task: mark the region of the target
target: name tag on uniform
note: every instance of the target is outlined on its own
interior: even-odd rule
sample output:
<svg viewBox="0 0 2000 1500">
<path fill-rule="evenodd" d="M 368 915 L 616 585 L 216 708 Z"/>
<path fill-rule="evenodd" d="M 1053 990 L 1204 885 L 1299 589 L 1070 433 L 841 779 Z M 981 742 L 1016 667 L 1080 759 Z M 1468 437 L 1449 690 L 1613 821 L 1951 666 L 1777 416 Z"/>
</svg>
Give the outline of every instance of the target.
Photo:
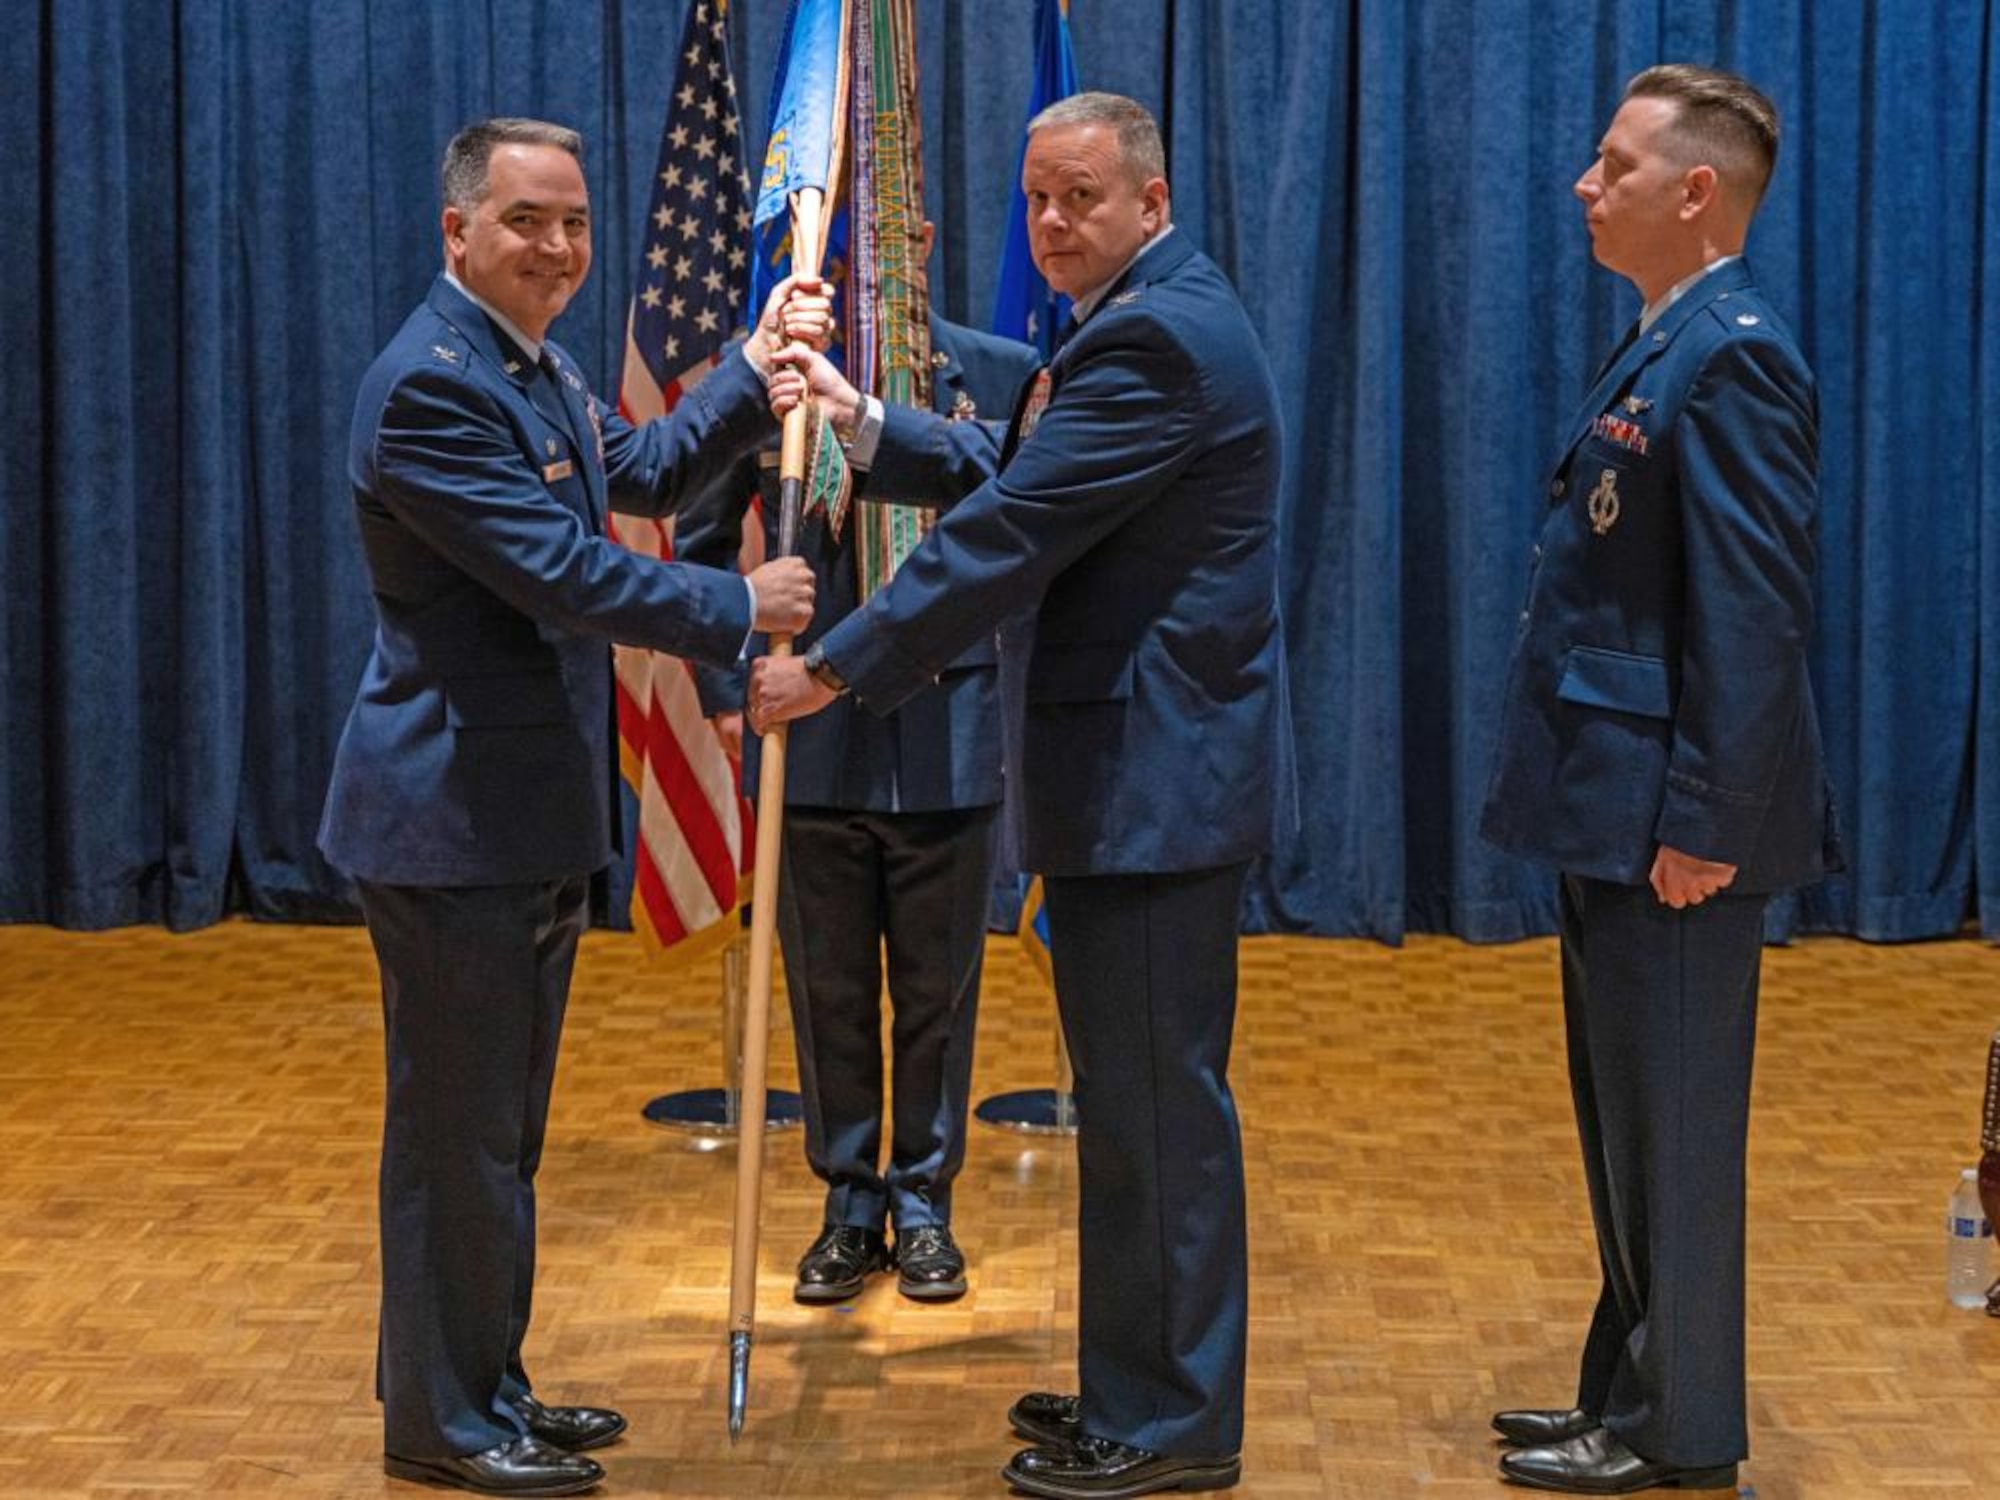
<svg viewBox="0 0 2000 1500">
<path fill-rule="evenodd" d="M 570 477 L 573 472 L 573 462 L 567 459 L 544 466 L 542 470 L 545 483 L 553 483 Z"/>
</svg>

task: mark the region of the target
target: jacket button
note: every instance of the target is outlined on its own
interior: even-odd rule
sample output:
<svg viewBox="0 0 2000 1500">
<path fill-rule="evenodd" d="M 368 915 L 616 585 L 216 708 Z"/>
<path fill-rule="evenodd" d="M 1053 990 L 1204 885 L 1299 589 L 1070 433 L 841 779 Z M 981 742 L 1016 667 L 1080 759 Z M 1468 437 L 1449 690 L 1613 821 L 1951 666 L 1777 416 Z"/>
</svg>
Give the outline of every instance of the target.
<svg viewBox="0 0 2000 1500">
<path fill-rule="evenodd" d="M 1559 476 L 1550 485 L 1549 493 L 1552 499 L 1559 499 L 1564 495 L 1566 488 L 1566 481 Z"/>
</svg>

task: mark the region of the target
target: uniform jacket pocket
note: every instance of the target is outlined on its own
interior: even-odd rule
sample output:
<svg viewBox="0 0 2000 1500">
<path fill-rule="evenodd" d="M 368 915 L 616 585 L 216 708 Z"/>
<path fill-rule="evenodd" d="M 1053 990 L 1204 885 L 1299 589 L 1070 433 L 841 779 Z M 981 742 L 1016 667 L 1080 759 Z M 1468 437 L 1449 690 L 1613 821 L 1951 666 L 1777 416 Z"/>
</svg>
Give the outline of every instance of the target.
<svg viewBox="0 0 2000 1500">
<path fill-rule="evenodd" d="M 1668 667 L 1663 659 L 1580 645 L 1569 648 L 1557 695 L 1563 701 L 1665 720 L 1673 716 L 1673 695 Z"/>
</svg>

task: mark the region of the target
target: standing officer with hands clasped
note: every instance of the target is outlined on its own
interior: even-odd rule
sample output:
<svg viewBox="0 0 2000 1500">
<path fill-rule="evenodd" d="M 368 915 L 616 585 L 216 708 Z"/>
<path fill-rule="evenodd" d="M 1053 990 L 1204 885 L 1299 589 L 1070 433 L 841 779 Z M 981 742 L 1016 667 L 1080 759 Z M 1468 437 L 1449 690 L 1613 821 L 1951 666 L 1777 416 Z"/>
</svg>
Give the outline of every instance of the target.
<svg viewBox="0 0 2000 1500">
<path fill-rule="evenodd" d="M 762 376 L 784 335 L 824 339 L 828 299 L 781 284 L 740 358 L 725 361 L 666 418 L 635 428 L 594 397 L 548 332 L 591 264 L 590 210 L 575 131 L 534 120 L 492 119 L 466 128 L 449 143 L 443 166 L 443 272 L 362 380 L 348 461 L 379 624 L 336 759 L 319 843 L 330 862 L 354 875 L 382 974 L 388 1078 L 380 1186 L 383 1276 L 378 1371 L 388 1473 L 493 1494 L 563 1495 L 594 1486 L 604 1470 L 576 1452 L 615 1440 L 626 1421 L 613 1410 L 541 1404 L 521 1363 L 535 1271 L 535 1186 L 563 1015 L 591 875 L 612 851 L 611 640 L 728 663 L 755 630 L 796 631 L 812 616 L 812 573 L 797 558 L 768 563 L 748 576 L 651 560 L 606 539 L 605 507 L 662 513 L 772 431 Z"/>
<path fill-rule="evenodd" d="M 1812 625 L 1818 431 L 1814 379 L 1740 253 L 1775 162 L 1779 125 L 1770 101 L 1741 79 L 1713 69 L 1669 64 L 1634 77 L 1577 190 L 1598 261 L 1636 286 L 1645 311 L 1603 369 L 1567 434 L 1511 666 L 1497 759 L 1481 826 L 1489 841 L 1560 870 L 1561 954 L 1569 1065 L 1603 1278 L 1573 1410 L 1500 1412 L 1503 1477 L 1527 1486 L 1583 1494 L 1730 1486 L 1747 1448 L 1744 1389 L 1744 1164 L 1764 912 L 1771 892 L 1816 880 L 1827 869 L 1833 840 L 1805 650 Z"/>
<path fill-rule="evenodd" d="M 1002 796 L 1002 710 L 996 640 L 988 632 L 894 713 L 883 717 L 848 702 L 801 723 L 789 734 L 778 917 L 804 1104 L 806 1160 L 826 1186 L 822 1227 L 798 1263 L 794 1297 L 807 1304 L 839 1303 L 860 1293 L 870 1273 L 894 1269 L 900 1294 L 918 1301 L 951 1301 L 968 1289 L 965 1259 L 952 1231 L 953 1184 L 964 1160 L 978 995 L 991 891 L 996 816 Z M 997 451 L 1003 419 L 1038 362 L 1028 346 L 930 317 L 930 400 L 953 438 Z M 677 555 L 721 566 L 736 556 L 744 513 L 763 473 L 766 546 L 774 548 L 778 514 L 775 464 L 744 459 L 733 478 L 690 503 L 676 527 Z M 799 545 L 817 579 L 815 617 L 793 644 L 804 651 L 863 599 L 860 518 L 850 515 L 839 532 L 826 520 L 802 529 Z M 706 667 L 695 674 L 703 704 L 725 738 L 740 735 L 747 672 Z M 888 1161 L 882 1163 L 885 1112 L 881 1001 L 885 971 L 893 1014 L 889 1059 Z M 850 448 L 858 503 L 870 503 L 872 451 Z M 753 739 L 743 760 L 744 784 L 757 787 L 759 746 Z M 934 229 L 923 222 L 918 259 L 927 259 Z"/>
</svg>

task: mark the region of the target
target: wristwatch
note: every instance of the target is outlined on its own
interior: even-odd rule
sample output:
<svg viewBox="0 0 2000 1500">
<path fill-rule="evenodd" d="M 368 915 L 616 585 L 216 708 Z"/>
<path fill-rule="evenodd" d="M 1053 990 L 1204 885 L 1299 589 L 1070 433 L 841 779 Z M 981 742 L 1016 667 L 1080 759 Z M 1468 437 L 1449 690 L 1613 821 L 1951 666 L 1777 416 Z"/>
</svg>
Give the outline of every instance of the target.
<svg viewBox="0 0 2000 1500">
<path fill-rule="evenodd" d="M 837 696 L 843 695 L 849 690 L 845 680 L 826 659 L 821 643 L 816 642 L 806 650 L 803 659 L 803 666 L 808 675 Z"/>
</svg>

